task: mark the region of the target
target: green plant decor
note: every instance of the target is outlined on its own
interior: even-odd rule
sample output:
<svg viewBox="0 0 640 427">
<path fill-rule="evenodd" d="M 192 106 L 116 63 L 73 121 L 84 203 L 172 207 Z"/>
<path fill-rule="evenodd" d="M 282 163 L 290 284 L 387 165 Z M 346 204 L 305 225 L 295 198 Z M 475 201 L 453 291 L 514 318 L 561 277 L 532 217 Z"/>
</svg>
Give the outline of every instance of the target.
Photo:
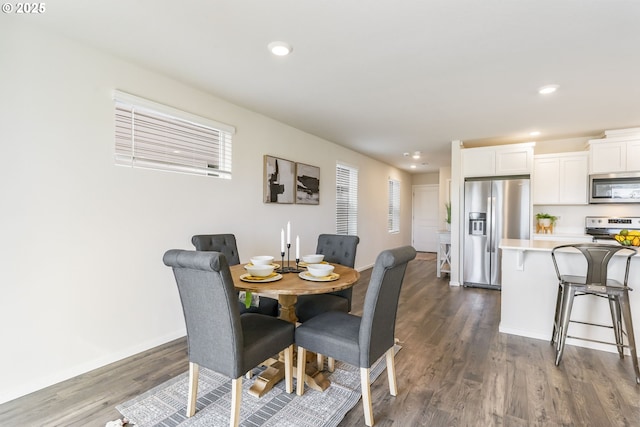
<svg viewBox="0 0 640 427">
<path fill-rule="evenodd" d="M 445 204 L 446 212 L 446 216 L 445 220 L 447 224 L 451 224 L 451 204 L 452 203 L 448 202 L 446 203 Z"/>
<path fill-rule="evenodd" d="M 549 214 L 547 213 L 538 213 L 536 214 L 536 218 L 537 220 L 546 219 L 550 219 L 551 223 L 555 223 L 557 219 L 557 217 Z"/>
</svg>

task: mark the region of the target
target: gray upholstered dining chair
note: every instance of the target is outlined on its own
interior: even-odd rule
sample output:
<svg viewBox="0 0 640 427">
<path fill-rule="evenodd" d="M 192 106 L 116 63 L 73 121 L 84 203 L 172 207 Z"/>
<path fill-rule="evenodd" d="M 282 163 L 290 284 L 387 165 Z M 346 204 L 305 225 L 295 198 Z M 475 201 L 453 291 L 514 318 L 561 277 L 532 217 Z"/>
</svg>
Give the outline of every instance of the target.
<svg viewBox="0 0 640 427">
<path fill-rule="evenodd" d="M 296 305 L 296 316 L 300 322 L 304 322 L 322 313 L 329 311 L 339 311 L 348 312 L 351 310 L 352 288 L 325 294 L 307 295 L 299 296 Z M 318 237 L 316 253 L 324 255 L 324 260 L 331 263 L 336 263 L 353 268 L 355 264 L 356 251 L 360 240 L 358 236 L 350 235 L 322 234 Z"/>
<path fill-rule="evenodd" d="M 218 252 L 199 252 L 173 249 L 166 252 L 163 258 L 165 265 L 172 267 L 179 293 L 186 325 L 187 333 L 189 368 L 189 384 L 186 415 L 190 417 L 195 413 L 196 407 L 199 367 L 205 367 L 232 379 L 232 393 L 230 426 L 238 426 L 242 393 L 242 375 L 266 359 L 283 350 L 285 355 L 285 370 L 286 392 L 292 393 L 294 324 L 271 316 L 254 313 L 240 315 L 232 277 L 225 256 Z"/>
<path fill-rule="evenodd" d="M 240 259 L 236 239 L 234 234 L 209 234 L 207 235 L 194 235 L 191 240 L 197 251 L 214 251 L 223 253 L 225 256 L 229 265 L 235 265 L 240 264 Z M 278 316 L 278 301 L 272 298 L 261 296 L 257 307 L 252 306 L 248 308 L 243 302 L 238 301 L 238 306 L 241 314 L 248 312 L 264 314 L 276 317 Z"/>
<path fill-rule="evenodd" d="M 297 395 L 304 394 L 304 363 L 307 350 L 321 353 L 352 365 L 360 367 L 363 404 L 366 424 L 371 427 L 374 423 L 371 399 L 369 369 L 377 359 L 386 354 L 387 371 L 391 396 L 397 395 L 397 388 L 394 363 L 395 325 L 399 296 L 407 265 L 416 255 L 415 249 L 409 245 L 381 252 L 376 259 L 365 298 L 362 317 L 339 311 L 326 312 L 311 319 L 296 328 L 295 339 L 298 349 L 297 380 Z"/>
</svg>

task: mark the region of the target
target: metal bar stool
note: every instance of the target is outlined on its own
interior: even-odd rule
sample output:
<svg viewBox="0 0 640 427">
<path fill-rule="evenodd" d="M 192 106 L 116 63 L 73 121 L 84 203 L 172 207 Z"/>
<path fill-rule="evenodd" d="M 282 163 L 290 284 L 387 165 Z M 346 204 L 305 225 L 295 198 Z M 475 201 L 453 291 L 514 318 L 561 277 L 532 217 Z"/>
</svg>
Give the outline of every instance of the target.
<svg viewBox="0 0 640 427">
<path fill-rule="evenodd" d="M 631 258 L 638 253 L 636 249 L 624 246 L 585 243 L 556 246 L 551 253 L 559 284 L 551 343 L 556 345 L 556 354 L 555 365 L 559 365 L 563 354 L 566 338 L 577 339 L 616 346 L 621 359 L 624 359 L 624 348 L 629 348 L 636 376 L 636 383 L 640 384 L 640 372 L 636 350 L 628 293 L 632 290 L 627 285 Z M 571 313 L 575 296 L 590 295 L 607 299 L 610 307 L 612 322 L 612 326 L 582 321 L 571 320 Z M 587 262 L 586 276 L 566 275 L 561 274 L 556 258 L 558 251 L 567 251 L 567 249 L 576 249 L 583 254 Z M 568 329 L 569 323 L 579 323 L 587 325 L 613 329 L 616 343 L 568 335 Z M 625 271 L 623 282 L 608 278 L 608 268 L 610 259 L 619 251 L 627 251 Z M 627 344 L 624 343 L 626 337 Z"/>
</svg>

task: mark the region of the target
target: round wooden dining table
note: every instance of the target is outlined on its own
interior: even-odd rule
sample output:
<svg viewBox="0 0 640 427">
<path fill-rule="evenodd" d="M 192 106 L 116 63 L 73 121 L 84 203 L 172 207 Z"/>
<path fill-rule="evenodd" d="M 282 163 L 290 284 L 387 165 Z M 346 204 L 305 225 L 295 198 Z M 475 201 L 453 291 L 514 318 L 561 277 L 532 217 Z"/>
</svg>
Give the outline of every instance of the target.
<svg viewBox="0 0 640 427">
<path fill-rule="evenodd" d="M 340 277 L 330 281 L 314 281 L 301 278 L 298 272 L 281 273 L 282 278 L 274 281 L 262 281 L 250 282 L 244 281 L 239 277 L 248 273 L 243 264 L 231 266 L 230 270 L 236 290 L 277 296 L 279 304 L 279 318 L 294 323 L 298 321 L 294 310 L 298 295 L 304 295 L 328 293 L 349 288 L 357 282 L 360 276 L 358 271 L 349 267 L 333 263 L 334 273 Z M 255 396 L 260 397 L 269 390 L 284 377 L 284 365 L 282 360 L 269 360 L 268 367 L 257 377 L 250 389 L 250 393 Z M 305 381 L 310 387 L 319 390 L 325 390 L 330 383 L 314 365 L 308 363 Z M 301 267 L 302 275 L 307 271 Z"/>
</svg>

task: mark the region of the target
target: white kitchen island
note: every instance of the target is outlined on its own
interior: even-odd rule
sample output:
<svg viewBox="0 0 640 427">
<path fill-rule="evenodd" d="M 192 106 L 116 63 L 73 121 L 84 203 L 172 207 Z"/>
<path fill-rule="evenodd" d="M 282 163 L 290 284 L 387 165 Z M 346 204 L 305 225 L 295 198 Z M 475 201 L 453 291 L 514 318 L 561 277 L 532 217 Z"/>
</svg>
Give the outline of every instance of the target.
<svg viewBox="0 0 640 427">
<path fill-rule="evenodd" d="M 500 247 L 502 254 L 501 316 L 499 332 L 546 340 L 550 340 L 552 332 L 558 286 L 558 282 L 551 256 L 551 250 L 556 246 L 570 243 L 565 241 L 502 239 Z M 611 317 L 607 300 L 591 296 L 576 297 L 571 318 L 575 319 L 611 325 Z M 629 293 L 637 347 L 640 342 L 640 255 L 636 255 L 631 262 L 629 277 L 629 287 L 636 290 Z M 613 330 L 572 324 L 569 327 L 569 334 L 604 341 L 614 341 Z M 581 253 L 570 253 L 558 260 L 562 273 L 584 275 L 587 263 Z M 609 277 L 623 279 L 626 257 L 617 255 L 610 261 Z M 615 347 L 592 342 L 567 339 L 567 344 L 582 346 L 616 353 Z"/>
</svg>

